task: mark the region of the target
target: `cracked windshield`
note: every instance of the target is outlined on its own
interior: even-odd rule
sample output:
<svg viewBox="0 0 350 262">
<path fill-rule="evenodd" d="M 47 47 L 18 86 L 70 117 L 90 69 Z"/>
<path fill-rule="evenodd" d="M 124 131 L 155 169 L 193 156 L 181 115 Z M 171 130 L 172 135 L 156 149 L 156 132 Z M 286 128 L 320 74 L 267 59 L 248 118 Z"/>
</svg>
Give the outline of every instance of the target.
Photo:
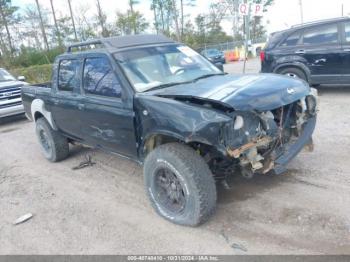
<svg viewBox="0 0 350 262">
<path fill-rule="evenodd" d="M 137 92 L 141 92 L 160 87 L 158 88 L 194 81 L 199 78 L 220 74 L 223 73 L 215 66 L 189 47 L 180 45 L 169 45 L 167 46 L 159 46 L 142 48 L 115 53 L 115 57 L 125 72 L 129 80 L 133 85 Z"/>
</svg>

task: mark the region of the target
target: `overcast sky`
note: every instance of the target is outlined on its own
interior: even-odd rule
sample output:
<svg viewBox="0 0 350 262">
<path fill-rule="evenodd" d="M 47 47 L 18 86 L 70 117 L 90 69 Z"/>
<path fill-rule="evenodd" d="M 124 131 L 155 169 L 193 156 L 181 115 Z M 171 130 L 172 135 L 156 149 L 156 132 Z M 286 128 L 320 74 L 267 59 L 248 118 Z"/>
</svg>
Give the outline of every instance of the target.
<svg viewBox="0 0 350 262">
<path fill-rule="evenodd" d="M 297 24 L 301 22 L 299 0 L 275 0 L 275 4 L 269 8 L 268 12 L 264 13 L 264 20 L 267 26 L 268 33 L 288 28 L 292 25 Z M 344 5 L 344 15 L 350 15 L 350 0 L 334 0 L 330 1 L 318 0 L 302 0 L 304 18 L 304 22 L 341 16 L 341 6 Z M 100 0 L 101 6 L 107 14 L 110 21 L 114 19 L 117 11 L 125 11 L 128 7 L 128 0 Z M 196 0 L 196 5 L 193 7 L 187 7 L 186 13 L 191 14 L 192 18 L 199 14 L 208 12 L 208 7 L 211 2 L 215 2 L 220 0 Z M 150 9 L 150 0 L 139 0 L 140 3 L 136 5 L 135 9 L 139 11 L 152 23 L 153 15 L 152 11 Z M 71 0 L 74 10 L 79 9 L 82 5 L 91 7 L 89 15 L 93 16 L 96 11 L 95 4 L 95 0 Z M 58 9 L 61 14 L 68 14 L 68 9 L 67 0 L 54 0 L 55 9 Z M 35 4 L 35 0 L 12 0 L 13 4 L 22 7 L 24 7 L 29 4 Z M 225 20 L 222 25 L 224 29 L 227 33 L 230 33 L 232 24 L 229 20 Z M 40 4 L 50 10 L 50 0 L 39 0 Z"/>
</svg>

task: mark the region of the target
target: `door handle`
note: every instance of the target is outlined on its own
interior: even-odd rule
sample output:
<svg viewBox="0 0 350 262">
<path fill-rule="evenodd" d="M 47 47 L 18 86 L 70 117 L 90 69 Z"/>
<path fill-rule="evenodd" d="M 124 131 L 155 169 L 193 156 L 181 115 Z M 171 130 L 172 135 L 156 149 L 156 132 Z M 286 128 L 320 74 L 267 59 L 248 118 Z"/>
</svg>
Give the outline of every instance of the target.
<svg viewBox="0 0 350 262">
<path fill-rule="evenodd" d="M 52 101 L 54 105 L 58 105 L 59 104 L 59 100 L 57 99 L 53 99 Z"/>
<path fill-rule="evenodd" d="M 85 107 L 85 105 L 80 103 L 78 105 L 78 109 L 81 110 L 83 110 Z"/>
<path fill-rule="evenodd" d="M 294 52 L 297 54 L 305 54 L 306 53 L 305 50 L 298 50 Z"/>
</svg>

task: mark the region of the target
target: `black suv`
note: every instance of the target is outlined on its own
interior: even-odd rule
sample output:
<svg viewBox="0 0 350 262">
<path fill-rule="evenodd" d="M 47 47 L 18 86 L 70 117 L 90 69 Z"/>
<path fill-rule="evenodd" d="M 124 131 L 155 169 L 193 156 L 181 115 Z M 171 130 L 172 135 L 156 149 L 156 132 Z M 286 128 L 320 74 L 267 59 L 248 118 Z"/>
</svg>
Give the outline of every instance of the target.
<svg viewBox="0 0 350 262">
<path fill-rule="evenodd" d="M 261 72 L 266 73 L 273 72 L 303 79 L 311 85 L 328 84 L 350 84 L 350 18 L 344 17 L 328 20 L 318 21 L 292 27 L 290 29 L 278 32 L 272 34 L 265 48 L 260 54 L 261 62 Z"/>
</svg>

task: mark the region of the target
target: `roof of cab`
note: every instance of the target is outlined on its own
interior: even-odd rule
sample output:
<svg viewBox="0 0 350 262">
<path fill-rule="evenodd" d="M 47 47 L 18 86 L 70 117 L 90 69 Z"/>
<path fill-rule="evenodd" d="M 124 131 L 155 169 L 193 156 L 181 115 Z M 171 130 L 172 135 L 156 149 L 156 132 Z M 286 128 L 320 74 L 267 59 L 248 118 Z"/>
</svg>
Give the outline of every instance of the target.
<svg viewBox="0 0 350 262">
<path fill-rule="evenodd" d="M 274 32 L 270 35 L 277 34 L 281 34 L 293 31 L 310 27 L 326 24 L 339 22 L 346 21 L 350 21 L 350 17 L 346 16 L 342 17 L 328 19 L 318 20 L 294 25 L 287 29 L 286 29 L 279 31 Z"/>
<path fill-rule="evenodd" d="M 118 36 L 114 37 L 97 39 L 79 43 L 76 43 L 68 46 L 67 53 L 71 53 L 73 48 L 80 50 L 85 47 L 86 48 L 93 46 L 98 46 L 102 48 L 111 49 L 121 49 L 131 47 L 148 45 L 157 44 L 175 43 L 176 42 L 168 38 L 163 35 L 149 34 L 143 34 L 141 35 L 136 35 Z"/>
</svg>

